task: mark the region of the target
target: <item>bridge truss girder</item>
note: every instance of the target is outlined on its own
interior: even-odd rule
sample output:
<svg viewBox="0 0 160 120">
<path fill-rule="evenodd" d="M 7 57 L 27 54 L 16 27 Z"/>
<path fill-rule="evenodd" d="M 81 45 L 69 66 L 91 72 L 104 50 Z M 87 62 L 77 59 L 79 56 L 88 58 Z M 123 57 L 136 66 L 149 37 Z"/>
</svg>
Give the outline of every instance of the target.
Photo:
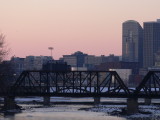
<svg viewBox="0 0 160 120">
<path fill-rule="evenodd" d="M 147 98 L 160 98 L 160 71 L 149 71 L 142 81 L 136 89 L 134 93 L 135 96 L 139 98 L 141 97 L 144 98 L 144 97 Z"/>
<path fill-rule="evenodd" d="M 17 96 L 67 96 L 84 97 L 95 96 L 114 97 L 116 96 L 127 97 L 131 94 L 130 93 L 128 89 L 123 82 L 119 76 L 115 71 L 23 71 L 15 83 L 11 88 L 10 90 L 10 94 Z"/>
</svg>

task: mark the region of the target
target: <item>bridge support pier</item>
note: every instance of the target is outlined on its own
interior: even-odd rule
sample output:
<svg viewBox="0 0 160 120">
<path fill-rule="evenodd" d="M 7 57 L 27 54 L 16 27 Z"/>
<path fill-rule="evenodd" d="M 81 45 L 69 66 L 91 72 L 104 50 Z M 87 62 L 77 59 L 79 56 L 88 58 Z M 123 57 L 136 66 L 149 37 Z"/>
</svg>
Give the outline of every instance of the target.
<svg viewBox="0 0 160 120">
<path fill-rule="evenodd" d="M 150 105 L 151 103 L 151 99 L 149 98 L 145 98 L 144 101 L 145 106 L 146 105 Z"/>
<path fill-rule="evenodd" d="M 138 99 L 136 98 L 128 98 L 127 101 L 127 114 L 133 114 L 138 112 Z"/>
<path fill-rule="evenodd" d="M 43 97 L 44 102 L 43 100 L 44 105 L 49 106 L 50 104 L 50 97 L 47 96 Z"/>
<path fill-rule="evenodd" d="M 8 97 L 4 97 L 4 105 L 3 109 L 6 110 L 19 109 L 20 108 L 15 102 L 15 97 L 13 96 L 6 96 Z"/>
<path fill-rule="evenodd" d="M 94 103 L 95 105 L 99 105 L 100 103 L 100 97 L 94 97 Z"/>
</svg>

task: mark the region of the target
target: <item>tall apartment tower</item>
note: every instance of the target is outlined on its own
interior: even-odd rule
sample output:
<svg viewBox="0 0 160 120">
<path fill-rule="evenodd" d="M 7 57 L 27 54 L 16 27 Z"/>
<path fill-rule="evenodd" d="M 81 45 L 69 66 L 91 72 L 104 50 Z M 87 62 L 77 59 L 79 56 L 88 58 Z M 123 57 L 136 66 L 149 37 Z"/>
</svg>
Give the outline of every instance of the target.
<svg viewBox="0 0 160 120">
<path fill-rule="evenodd" d="M 140 24 L 136 21 L 132 20 L 128 20 L 123 23 L 122 34 L 122 61 L 127 62 L 139 62 L 140 66 L 144 65 L 143 64 L 143 30 Z"/>
<path fill-rule="evenodd" d="M 151 67 L 155 65 L 155 57 L 156 53 L 160 50 L 160 20 L 158 19 L 157 21 L 153 22 L 144 22 L 144 35 L 143 50 L 144 51 L 143 58 L 143 67 L 146 68 Z"/>
</svg>

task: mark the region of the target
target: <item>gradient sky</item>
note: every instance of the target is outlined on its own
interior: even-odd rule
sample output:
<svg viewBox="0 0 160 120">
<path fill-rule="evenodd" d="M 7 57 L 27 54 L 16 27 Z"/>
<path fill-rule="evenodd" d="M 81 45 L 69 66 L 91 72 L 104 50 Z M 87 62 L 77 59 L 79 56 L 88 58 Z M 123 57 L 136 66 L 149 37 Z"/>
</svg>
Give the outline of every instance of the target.
<svg viewBox="0 0 160 120">
<path fill-rule="evenodd" d="M 56 60 L 60 57 L 65 54 L 70 54 L 76 51 L 81 51 L 85 53 L 99 55 L 108 55 L 110 54 L 121 55 L 122 50 L 122 22 L 129 20 L 134 20 L 138 21 L 142 26 L 144 21 L 154 21 L 158 18 L 160 18 L 160 0 L 0 0 L 0 31 L 6 35 L 6 41 L 7 45 L 11 50 L 8 58 L 14 55 L 18 57 L 24 57 L 29 55 L 33 55 L 38 56 L 38 55 L 49 56 L 50 52 L 47 48 L 51 46 L 54 47 L 53 56 Z"/>
</svg>

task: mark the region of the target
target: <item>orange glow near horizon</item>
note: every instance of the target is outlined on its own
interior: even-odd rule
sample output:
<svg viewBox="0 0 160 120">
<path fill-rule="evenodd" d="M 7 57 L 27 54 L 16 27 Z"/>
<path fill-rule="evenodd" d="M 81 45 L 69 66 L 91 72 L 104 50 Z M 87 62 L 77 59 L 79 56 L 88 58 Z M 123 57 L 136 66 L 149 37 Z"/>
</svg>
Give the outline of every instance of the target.
<svg viewBox="0 0 160 120">
<path fill-rule="evenodd" d="M 132 1 L 126 0 L 67 0 L 16 0 L 12 1 L 6 0 L 0 0 L 0 31 L 6 35 L 6 42 L 11 50 L 9 58 L 14 55 L 18 57 L 24 57 L 29 55 L 33 55 L 37 56 L 39 55 L 48 56 L 51 54 L 47 47 L 54 47 L 53 56 L 56 60 L 63 55 L 73 53 L 77 51 L 81 51 L 85 53 L 97 55 L 106 55 L 110 54 L 121 55 L 122 43 L 122 22 L 129 20 L 134 20 L 138 21 L 142 26 L 144 21 L 155 21 L 159 18 L 160 4 L 160 0 L 136 0 Z"/>
</svg>

